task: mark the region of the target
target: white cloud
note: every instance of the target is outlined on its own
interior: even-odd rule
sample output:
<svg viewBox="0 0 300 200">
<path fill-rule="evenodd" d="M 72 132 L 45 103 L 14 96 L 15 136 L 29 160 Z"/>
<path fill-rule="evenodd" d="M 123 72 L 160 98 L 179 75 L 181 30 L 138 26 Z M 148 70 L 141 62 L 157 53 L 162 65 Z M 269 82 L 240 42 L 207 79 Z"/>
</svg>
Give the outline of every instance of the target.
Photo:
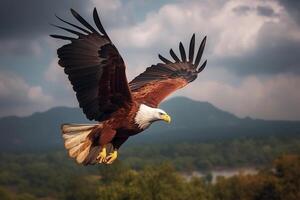
<svg viewBox="0 0 300 200">
<path fill-rule="evenodd" d="M 215 27 L 215 31 L 219 32 L 219 35 L 217 43 L 214 49 L 215 55 L 239 55 L 250 49 L 255 47 L 256 43 L 256 39 L 258 35 L 260 30 L 264 24 L 271 22 L 275 23 L 279 23 L 278 16 L 262 16 L 258 14 L 255 10 L 258 6 L 267 6 L 271 8 L 278 14 L 282 11 L 281 7 L 277 3 L 270 1 L 256 1 L 246 0 L 244 1 L 228 1 L 224 6 L 218 13 L 218 14 L 209 19 L 209 24 Z M 250 12 L 246 12 L 243 14 L 239 14 L 233 11 L 235 9 L 243 6 L 248 6 L 246 7 L 252 11 Z"/>
<path fill-rule="evenodd" d="M 297 92 L 300 84 L 300 77 L 290 74 L 283 74 L 272 77 L 262 77 L 250 76 L 244 79 L 238 84 L 233 85 L 226 82 L 214 80 L 201 80 L 191 84 L 187 89 L 182 91 L 181 94 L 200 100 L 210 102 L 220 108 L 231 112 L 241 117 L 250 116 L 255 118 L 272 119 L 284 119 L 291 120 L 300 119 L 300 109 L 299 105 L 300 99 L 300 93 Z"/>
<path fill-rule="evenodd" d="M 112 36 L 118 41 L 116 41 L 121 47 L 126 48 L 130 47 L 139 48 L 147 48 L 157 46 L 168 45 L 178 43 L 179 39 L 182 36 L 186 37 L 186 32 L 191 31 L 189 34 L 195 29 L 193 22 L 195 22 L 195 18 L 201 21 L 201 17 L 197 17 L 199 9 L 195 10 L 198 12 L 193 12 L 195 8 L 182 5 L 172 4 L 165 5 L 156 12 L 152 12 L 147 15 L 145 21 L 136 24 L 130 27 L 125 27 L 117 28 L 112 30 Z M 193 30 L 187 30 L 186 27 L 189 27 Z"/>
<path fill-rule="evenodd" d="M 106 31 L 110 32 L 107 29 L 107 27 L 118 26 L 126 25 L 131 22 L 130 12 L 131 8 L 130 9 L 129 3 L 124 3 L 123 4 L 121 0 L 109 0 L 111 1 L 103 0 L 91 0 L 89 6 L 87 6 L 87 13 L 91 13 L 91 10 L 95 7 L 96 7 L 100 16 L 103 25 L 106 27 Z"/>
<path fill-rule="evenodd" d="M 161 45 L 166 46 L 172 46 L 193 33 L 209 35 L 209 41 L 212 45 L 214 55 L 231 55 L 240 54 L 249 49 L 255 47 L 256 38 L 262 26 L 266 23 L 273 22 L 278 23 L 278 16 L 261 16 L 254 10 L 259 6 L 268 6 L 273 9 L 276 14 L 281 15 L 283 9 L 274 1 L 249 1 L 226 1 L 226 3 L 216 6 L 216 4 L 208 1 L 196 1 L 182 2 L 171 4 L 167 4 L 161 7 L 158 11 L 154 11 L 148 14 L 145 20 L 130 27 L 123 27 L 112 29 L 112 37 L 117 39 L 117 44 L 124 48 L 132 47 L 135 48 L 148 48 Z M 254 11 L 241 15 L 237 14 L 234 9 L 241 6 L 248 6 Z"/>
<path fill-rule="evenodd" d="M 40 103 L 42 100 L 43 104 L 45 101 L 45 103 L 49 103 L 53 100 L 51 96 L 45 95 L 41 87 L 39 86 L 34 86 L 30 87 L 29 85 L 28 90 L 28 96 L 27 94 L 28 100 L 29 100 L 34 103 Z"/>
<path fill-rule="evenodd" d="M 91 0 L 91 1 L 93 5 L 94 6 L 98 8 L 101 8 L 101 13 L 106 14 L 113 12 L 121 8 L 122 6 L 122 2 L 119 0 L 110 0 L 109 2 L 106 0 Z"/>
<path fill-rule="evenodd" d="M 45 72 L 44 74 L 45 80 L 46 80 L 51 83 L 55 85 L 60 85 L 58 86 L 62 87 L 66 89 L 72 89 L 72 88 L 67 77 L 67 76 L 64 72 L 63 68 L 58 65 L 58 58 L 54 58 L 50 63 L 49 66 Z"/>
<path fill-rule="evenodd" d="M 48 85 L 51 90 L 50 92 L 52 97 L 56 99 L 55 104 L 55 106 L 70 106 L 77 107 L 78 103 L 76 99 L 75 93 L 69 80 L 67 75 L 64 73 L 64 69 L 58 65 L 58 60 L 59 59 L 55 58 L 50 63 L 47 69 L 44 74 L 45 80 L 46 80 Z"/>
<path fill-rule="evenodd" d="M 25 115 L 30 114 L 34 111 L 39 111 L 47 109 L 53 106 L 53 98 L 49 95 L 45 94 L 45 93 L 40 86 L 33 86 L 29 85 L 26 81 L 19 76 L 13 73 L 9 72 L 1 71 L 0 76 L 0 107 L 1 109 L 0 116 L 11 115 Z"/>
</svg>

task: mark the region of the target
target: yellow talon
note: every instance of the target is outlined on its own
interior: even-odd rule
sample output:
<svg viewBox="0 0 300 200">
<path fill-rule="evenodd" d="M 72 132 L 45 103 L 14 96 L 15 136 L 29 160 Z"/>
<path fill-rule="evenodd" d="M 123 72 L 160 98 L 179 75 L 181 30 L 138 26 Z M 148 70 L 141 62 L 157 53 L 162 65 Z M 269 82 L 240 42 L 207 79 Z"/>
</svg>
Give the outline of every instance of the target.
<svg viewBox="0 0 300 200">
<path fill-rule="evenodd" d="M 104 163 L 106 159 L 107 152 L 106 151 L 106 147 L 105 144 L 102 148 L 102 149 L 97 158 L 99 161 L 99 163 Z"/>
<path fill-rule="evenodd" d="M 116 159 L 118 155 L 117 150 L 114 150 L 113 152 L 109 154 L 106 158 L 106 164 L 112 164 Z"/>
</svg>

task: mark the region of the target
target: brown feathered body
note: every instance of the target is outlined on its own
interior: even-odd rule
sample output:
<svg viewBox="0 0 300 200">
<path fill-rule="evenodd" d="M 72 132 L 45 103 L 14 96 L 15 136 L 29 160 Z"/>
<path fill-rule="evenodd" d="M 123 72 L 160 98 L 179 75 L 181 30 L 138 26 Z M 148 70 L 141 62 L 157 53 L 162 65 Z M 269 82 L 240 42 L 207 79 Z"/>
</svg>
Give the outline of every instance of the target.
<svg viewBox="0 0 300 200">
<path fill-rule="evenodd" d="M 59 65 L 63 68 L 71 83 L 76 94 L 79 105 L 88 119 L 98 121 L 98 124 L 64 124 L 62 128 L 65 141 L 65 146 L 68 150 L 71 157 L 76 158 L 78 163 L 87 164 L 93 164 L 98 163 L 98 155 L 102 147 L 109 144 L 113 149 L 117 149 L 131 136 L 139 133 L 146 129 L 153 122 L 162 119 L 170 121 L 166 113 L 158 108 L 160 102 L 164 100 L 167 96 L 196 79 L 198 75 L 205 67 L 206 61 L 198 68 L 205 44 L 206 36 L 202 41 L 194 61 L 195 35 L 193 35 L 190 42 L 188 59 L 181 41 L 179 47 L 181 58 L 180 60 L 171 48 L 170 53 L 175 62 L 173 62 L 159 55 L 159 57 L 163 62 L 149 67 L 141 74 L 128 83 L 125 71 L 125 64 L 117 49 L 111 41 L 101 23 L 95 8 L 93 15 L 95 24 L 99 31 L 98 31 L 80 16 L 78 13 L 71 9 L 71 13 L 84 27 L 79 26 L 64 20 L 58 17 L 58 19 L 72 27 L 78 30 L 74 30 L 60 26 L 53 25 L 78 36 L 76 38 L 60 35 L 51 35 L 52 37 L 69 41 L 71 42 L 58 49 Z"/>
</svg>

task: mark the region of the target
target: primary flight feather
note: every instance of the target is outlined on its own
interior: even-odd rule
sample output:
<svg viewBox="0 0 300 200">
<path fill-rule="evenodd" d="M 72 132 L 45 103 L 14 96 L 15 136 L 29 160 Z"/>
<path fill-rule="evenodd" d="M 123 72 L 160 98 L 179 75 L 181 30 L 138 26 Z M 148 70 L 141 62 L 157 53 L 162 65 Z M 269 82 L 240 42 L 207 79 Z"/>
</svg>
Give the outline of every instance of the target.
<svg viewBox="0 0 300 200">
<path fill-rule="evenodd" d="M 159 103 L 173 92 L 185 86 L 196 79 L 198 75 L 206 66 L 206 61 L 198 68 L 205 47 L 206 37 L 202 40 L 194 62 L 195 34 L 191 37 L 188 56 L 186 54 L 184 47 L 180 41 L 179 48 L 181 60 L 170 48 L 170 55 L 175 61 L 175 63 L 160 55 L 158 56 L 163 62 L 149 67 L 142 73 L 128 83 L 126 76 L 124 61 L 103 27 L 99 18 L 96 7 L 93 12 L 94 21 L 98 31 L 75 11 L 71 8 L 71 13 L 83 27 L 74 24 L 57 17 L 61 21 L 78 30 L 75 30 L 55 25 L 57 27 L 75 35 L 74 37 L 59 35 L 50 35 L 54 38 L 71 41 L 57 50 L 59 60 L 59 64 L 67 75 L 72 85 L 76 95 L 79 105 L 88 119 L 100 122 L 96 124 L 62 124 L 62 131 L 65 143 L 65 147 L 68 151 L 70 157 L 76 159 L 77 163 L 86 165 L 99 163 L 110 164 L 114 162 L 118 155 L 118 149 L 129 137 L 137 134 L 148 128 L 154 122 L 160 120 L 170 122 L 171 118 L 166 112 L 158 108 Z"/>
</svg>

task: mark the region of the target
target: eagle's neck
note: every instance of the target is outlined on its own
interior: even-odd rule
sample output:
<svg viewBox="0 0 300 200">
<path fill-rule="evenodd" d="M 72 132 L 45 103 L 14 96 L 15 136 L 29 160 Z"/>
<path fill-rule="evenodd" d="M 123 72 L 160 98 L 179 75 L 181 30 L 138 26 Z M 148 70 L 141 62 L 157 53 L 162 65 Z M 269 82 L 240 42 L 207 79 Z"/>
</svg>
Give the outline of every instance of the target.
<svg viewBox="0 0 300 200">
<path fill-rule="evenodd" d="M 141 104 L 137 113 L 135 117 L 135 122 L 141 130 L 142 129 L 147 129 L 152 123 L 153 122 L 157 120 L 157 108 L 153 108 L 148 106 L 144 104 Z"/>
</svg>

